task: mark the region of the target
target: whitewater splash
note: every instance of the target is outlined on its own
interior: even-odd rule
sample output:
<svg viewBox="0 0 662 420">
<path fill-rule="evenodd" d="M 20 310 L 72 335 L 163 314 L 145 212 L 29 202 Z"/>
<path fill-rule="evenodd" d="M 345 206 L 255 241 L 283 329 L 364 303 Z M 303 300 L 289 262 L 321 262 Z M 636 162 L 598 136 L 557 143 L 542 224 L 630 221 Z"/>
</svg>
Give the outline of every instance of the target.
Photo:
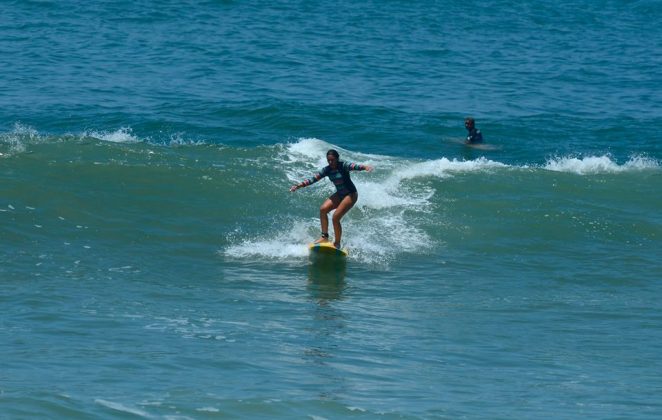
<svg viewBox="0 0 662 420">
<path fill-rule="evenodd" d="M 0 152 L 0 156 L 9 156 L 26 152 L 26 145 L 28 144 L 35 143 L 41 140 L 41 138 L 36 130 L 20 123 L 15 123 L 12 132 L 0 134 L 0 145 L 4 145 L 6 148 L 4 152 Z"/>
<path fill-rule="evenodd" d="M 0 134 L 0 146 L 6 146 L 5 154 L 10 155 L 15 155 L 23 153 L 27 151 L 29 145 L 43 144 L 60 141 L 63 139 L 76 139 L 81 140 L 87 138 L 91 138 L 103 141 L 115 143 L 140 143 L 142 140 L 133 135 L 131 128 L 123 127 L 117 130 L 110 132 L 87 131 L 77 135 L 49 136 L 40 134 L 36 129 L 16 122 L 11 132 Z"/>
<path fill-rule="evenodd" d="M 343 227 L 344 235 L 343 246 L 349 249 L 351 258 L 355 261 L 371 264 L 387 265 L 395 257 L 400 254 L 409 252 L 424 253 L 424 249 L 429 249 L 432 240 L 424 231 L 407 222 L 403 214 L 369 218 L 364 215 L 351 214 L 343 219 Z M 222 255 L 242 260 L 265 259 L 280 261 L 301 260 L 308 257 L 307 244 L 319 237 L 319 220 L 315 218 L 308 218 L 293 222 L 279 233 L 274 236 L 269 234 L 239 241 L 218 252 Z M 385 241 L 385 231 L 388 235 Z"/>
<path fill-rule="evenodd" d="M 241 240 L 219 253 L 229 257 L 240 259 L 252 258 L 257 257 L 280 260 L 291 258 L 300 258 L 309 255 L 305 244 L 310 241 L 311 235 L 308 228 L 314 223 L 320 223 L 315 220 L 297 221 L 292 223 L 287 227 L 274 234 L 270 231 L 265 237 L 263 236 Z M 236 232 L 227 238 L 229 243 L 237 242 L 234 237 L 239 233 Z"/>
<path fill-rule="evenodd" d="M 283 147 L 277 157 L 287 179 L 293 184 L 310 177 L 326 165 L 326 151 L 333 148 L 339 151 L 342 160 L 371 165 L 376 169 L 370 173 L 358 172 L 352 173 L 352 179 L 359 192 L 359 202 L 343 221 L 343 246 L 349 248 L 352 259 L 371 264 L 387 264 L 395 258 L 408 253 L 421 254 L 438 245 L 419 225 L 433 210 L 432 197 L 438 192 L 432 182 L 411 183 L 415 180 L 445 179 L 459 173 L 490 171 L 509 166 L 483 158 L 472 161 L 451 160 L 444 158 L 428 161 L 415 161 L 389 156 L 364 154 L 342 149 L 318 139 L 302 139 L 297 142 Z M 260 237 L 241 240 L 228 240 L 232 245 L 220 253 L 226 256 L 240 259 L 253 257 L 275 259 L 303 258 L 308 255 L 306 244 L 319 236 L 319 220 L 315 217 L 295 218 L 295 221 L 281 231 L 274 228 Z M 325 179 L 297 193 L 297 199 L 322 201 L 335 191 L 334 186 Z"/>
<path fill-rule="evenodd" d="M 135 134 L 131 127 L 122 127 L 118 129 L 106 131 L 98 130 L 89 130 L 78 133 L 73 133 L 58 135 L 41 134 L 36 129 L 16 122 L 12 131 L 5 133 L 0 133 L 0 157 L 9 157 L 19 155 L 30 151 L 30 146 L 53 143 L 70 142 L 74 144 L 81 142 L 85 143 L 92 140 L 108 143 L 121 144 L 147 144 L 153 146 L 175 147 L 184 146 L 207 146 L 216 142 L 201 140 L 189 139 L 182 133 L 172 133 L 162 141 L 158 141 L 150 137 L 141 137 Z"/>
<path fill-rule="evenodd" d="M 100 140 L 115 143 L 138 143 L 142 141 L 140 139 L 133 135 L 132 129 L 129 127 L 124 127 L 112 132 L 105 132 L 89 131 L 82 134 L 86 137 L 89 137 Z"/>
<path fill-rule="evenodd" d="M 555 158 L 548 161 L 543 168 L 552 171 L 573 173 L 581 175 L 602 174 L 612 174 L 633 171 L 637 171 L 660 168 L 660 162 L 654 159 L 638 156 L 632 157 L 626 162 L 620 165 L 609 156 L 606 155 L 602 156 L 593 156 L 581 158 L 569 157 Z"/>
</svg>

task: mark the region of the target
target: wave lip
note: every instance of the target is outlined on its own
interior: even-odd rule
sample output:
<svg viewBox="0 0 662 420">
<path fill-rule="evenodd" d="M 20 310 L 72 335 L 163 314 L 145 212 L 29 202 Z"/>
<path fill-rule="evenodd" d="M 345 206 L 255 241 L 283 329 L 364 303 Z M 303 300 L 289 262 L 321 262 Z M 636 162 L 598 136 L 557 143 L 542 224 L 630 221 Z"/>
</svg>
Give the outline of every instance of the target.
<svg viewBox="0 0 662 420">
<path fill-rule="evenodd" d="M 581 175 L 618 173 L 654 169 L 660 169 L 660 163 L 654 159 L 642 156 L 633 156 L 626 162 L 620 165 L 607 154 L 602 156 L 590 156 L 581 158 L 571 157 L 564 157 L 551 159 L 547 161 L 543 168 L 552 171 L 573 173 Z"/>
<path fill-rule="evenodd" d="M 31 127 L 19 123 L 15 123 L 13 131 L 8 133 L 0 133 L 0 146 L 5 146 L 4 153 L 0 152 L 0 156 L 8 156 L 22 153 L 26 151 L 26 144 L 35 143 L 41 141 L 41 138 L 36 130 Z"/>
<path fill-rule="evenodd" d="M 127 127 L 123 127 L 113 132 L 99 132 L 93 131 L 85 133 L 84 136 L 94 138 L 99 140 L 111 142 L 116 143 L 138 143 L 142 141 L 133 135 L 131 128 Z"/>
</svg>

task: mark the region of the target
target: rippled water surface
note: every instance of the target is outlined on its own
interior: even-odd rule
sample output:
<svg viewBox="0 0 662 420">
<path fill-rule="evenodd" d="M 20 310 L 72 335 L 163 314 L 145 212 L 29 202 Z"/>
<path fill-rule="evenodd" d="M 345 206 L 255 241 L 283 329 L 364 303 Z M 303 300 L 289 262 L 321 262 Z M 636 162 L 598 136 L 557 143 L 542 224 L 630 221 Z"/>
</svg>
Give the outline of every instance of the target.
<svg viewBox="0 0 662 420">
<path fill-rule="evenodd" d="M 0 28 L 0 220 L 0 410 L 7 418 L 260 418 L 660 418 L 661 314 L 662 241 L 661 96 L 660 3 L 653 1 L 563 1 L 552 4 L 501 1 L 341 2 L 184 1 L 90 2 L 5 1 Z M 374 165 L 374 172 L 351 172 L 360 200 L 342 221 L 348 259 L 310 259 L 305 245 L 319 235 L 318 206 L 335 190 L 327 179 L 291 194 L 288 188 L 322 168 L 329 148 L 338 149 L 343 160 Z M 474 148 L 463 145 L 466 115 L 474 116 L 486 142 Z"/>
</svg>

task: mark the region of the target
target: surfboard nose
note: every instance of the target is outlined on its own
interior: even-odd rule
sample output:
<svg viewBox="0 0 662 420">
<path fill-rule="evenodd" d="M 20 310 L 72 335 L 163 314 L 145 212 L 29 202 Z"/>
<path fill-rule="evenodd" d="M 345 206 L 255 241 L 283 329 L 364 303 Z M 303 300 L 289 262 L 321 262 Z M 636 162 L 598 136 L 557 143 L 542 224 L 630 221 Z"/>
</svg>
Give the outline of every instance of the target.
<svg viewBox="0 0 662 420">
<path fill-rule="evenodd" d="M 312 255 L 312 253 L 324 255 L 335 255 L 344 257 L 348 256 L 349 252 L 346 248 L 339 249 L 334 246 L 331 242 L 322 242 L 320 243 L 311 243 L 308 245 L 309 251 Z"/>
</svg>

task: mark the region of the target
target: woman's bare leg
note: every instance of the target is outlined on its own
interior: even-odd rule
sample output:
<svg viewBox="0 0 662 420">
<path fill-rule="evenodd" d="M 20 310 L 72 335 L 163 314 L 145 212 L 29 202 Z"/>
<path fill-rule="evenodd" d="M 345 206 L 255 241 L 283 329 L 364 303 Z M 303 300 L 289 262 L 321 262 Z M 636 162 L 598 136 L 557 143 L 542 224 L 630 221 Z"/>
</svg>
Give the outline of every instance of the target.
<svg viewBox="0 0 662 420">
<path fill-rule="evenodd" d="M 334 194 L 326 200 L 320 207 L 320 217 L 321 229 L 322 233 L 328 233 L 328 213 L 332 211 L 338 207 L 341 201 L 337 194 Z M 314 243 L 327 242 L 328 238 L 321 237 Z"/>
<path fill-rule="evenodd" d="M 338 249 L 340 246 L 342 235 L 342 227 L 340 221 L 345 214 L 354 206 L 358 199 L 358 193 L 355 192 L 344 197 L 337 206 L 332 218 L 334 230 L 334 244 Z"/>
</svg>

